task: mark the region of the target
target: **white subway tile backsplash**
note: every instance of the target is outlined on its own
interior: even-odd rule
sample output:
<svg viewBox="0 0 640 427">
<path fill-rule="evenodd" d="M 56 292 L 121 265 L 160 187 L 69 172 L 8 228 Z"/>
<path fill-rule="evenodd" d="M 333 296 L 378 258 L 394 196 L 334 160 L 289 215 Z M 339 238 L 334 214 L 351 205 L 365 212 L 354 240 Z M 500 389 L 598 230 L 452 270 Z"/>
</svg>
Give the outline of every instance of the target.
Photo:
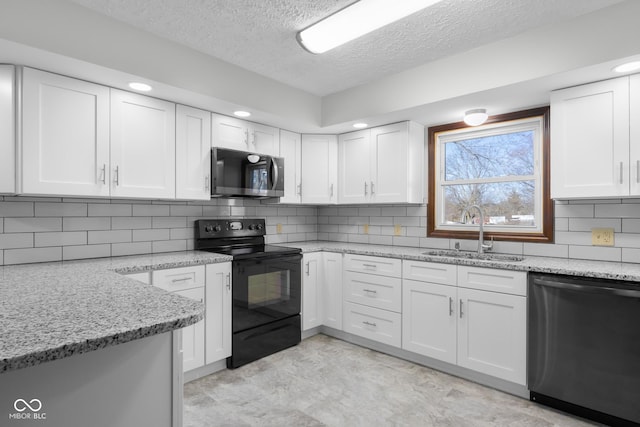
<svg viewBox="0 0 640 427">
<path fill-rule="evenodd" d="M 182 216 L 175 217 L 152 217 L 152 228 L 183 228 L 187 227 L 187 221 L 186 217 Z"/>
<path fill-rule="evenodd" d="M 555 232 L 555 243 L 559 244 L 576 245 L 581 245 L 588 246 L 592 244 L 592 236 L 591 232 Z"/>
<path fill-rule="evenodd" d="M 527 256 L 543 256 L 548 257 L 567 258 L 569 253 L 569 246 L 560 244 L 551 244 L 529 243 L 524 243 L 523 255 Z"/>
<path fill-rule="evenodd" d="M 203 206 L 196 206 L 186 205 L 184 206 L 170 206 L 170 215 L 175 217 L 176 216 L 203 216 Z"/>
<path fill-rule="evenodd" d="M 132 212 L 133 212 L 131 204 L 88 204 L 88 217 L 110 217 L 123 216 L 128 217 L 132 216 Z"/>
<path fill-rule="evenodd" d="M 391 245 L 393 244 L 393 240 L 392 236 L 372 235 L 373 234 L 369 235 L 369 244 L 387 245 Z"/>
<path fill-rule="evenodd" d="M 569 218 L 569 231 L 590 231 L 594 228 L 613 228 L 615 232 L 620 232 L 622 228 L 622 222 L 620 219 L 602 218 Z"/>
<path fill-rule="evenodd" d="M 132 230 L 109 230 L 107 231 L 88 231 L 88 244 L 115 243 L 132 242 Z"/>
<path fill-rule="evenodd" d="M 381 216 L 395 216 L 393 217 L 402 216 L 407 216 L 407 207 L 391 206 L 389 207 L 382 207 L 381 210 Z"/>
<path fill-rule="evenodd" d="M 622 262 L 639 263 L 640 263 L 640 249 L 630 248 L 622 248 Z"/>
<path fill-rule="evenodd" d="M 62 248 L 63 252 L 63 260 L 87 259 L 92 258 L 108 257 L 111 256 L 111 245 L 107 244 L 100 244 L 98 245 L 66 246 Z"/>
<path fill-rule="evenodd" d="M 603 204 L 595 206 L 595 216 L 602 218 L 640 218 L 640 204 Z"/>
<path fill-rule="evenodd" d="M 4 250 L 4 265 L 42 262 L 57 261 L 62 261 L 62 247 L 48 247 L 46 248 L 11 249 Z"/>
<path fill-rule="evenodd" d="M 170 239 L 172 240 L 183 239 L 187 239 L 194 238 L 194 229 L 192 228 L 172 228 L 174 229 L 170 229 Z"/>
<path fill-rule="evenodd" d="M 164 252 L 183 251 L 187 250 L 186 240 L 168 240 L 162 241 L 152 241 L 152 252 L 155 253 Z"/>
<path fill-rule="evenodd" d="M 152 242 L 134 242 L 130 243 L 117 243 L 111 245 L 112 251 L 112 256 L 124 256 L 129 255 L 148 254 L 152 252 Z"/>
<path fill-rule="evenodd" d="M 64 217 L 62 226 L 64 231 L 74 231 L 105 230 L 109 230 L 111 227 L 111 217 Z"/>
<path fill-rule="evenodd" d="M 377 216 L 379 217 L 371 217 L 370 220 L 370 224 L 373 225 L 392 225 L 393 223 L 393 217 L 381 217 Z"/>
<path fill-rule="evenodd" d="M 398 236 L 394 236 L 393 239 L 393 245 L 398 246 L 400 246 L 419 247 L 420 241 L 418 237 L 410 237 Z"/>
<path fill-rule="evenodd" d="M 170 229 L 141 229 L 139 230 L 132 230 L 132 235 L 133 241 L 155 241 L 170 240 Z"/>
<path fill-rule="evenodd" d="M 624 233 L 615 233 L 614 238 L 615 246 L 625 248 L 640 248 L 640 234 Z"/>
<path fill-rule="evenodd" d="M 366 235 L 350 234 L 348 236 L 348 241 L 351 243 L 369 243 L 369 236 Z"/>
<path fill-rule="evenodd" d="M 152 217 L 112 217 L 111 220 L 111 230 L 126 229 L 145 229 L 152 228 Z"/>
<path fill-rule="evenodd" d="M 34 233 L 35 237 L 35 246 L 39 247 L 66 246 L 71 245 L 87 245 L 87 232 L 83 231 L 75 231 L 73 232 L 54 232 Z"/>
<path fill-rule="evenodd" d="M 132 216 L 143 216 L 145 217 L 150 216 L 170 216 L 170 206 L 166 205 L 153 205 L 149 204 L 147 205 L 132 205 Z"/>
<path fill-rule="evenodd" d="M 569 257 L 572 258 L 605 261 L 613 261 L 620 262 L 622 257 L 622 249 L 614 247 L 579 246 L 569 245 Z"/>
<path fill-rule="evenodd" d="M 0 234 L 0 249 L 27 248 L 32 248 L 34 245 L 34 233 L 8 233 L 6 234 Z"/>
<path fill-rule="evenodd" d="M 558 204 L 556 202 L 555 209 L 555 218 L 575 218 L 580 217 L 593 218 L 594 216 L 595 208 L 593 204 L 580 205 Z"/>
<path fill-rule="evenodd" d="M 39 232 L 62 231 L 63 223 L 61 218 L 5 218 L 4 223 L 4 233 L 29 232 Z"/>
<path fill-rule="evenodd" d="M 54 217 L 73 216 L 86 217 L 88 211 L 87 204 L 83 203 L 58 203 L 36 202 L 35 205 L 35 216 L 40 217 Z"/>
<path fill-rule="evenodd" d="M 0 217 L 34 217 L 34 202 L 28 202 L 2 201 L 0 204 Z"/>
</svg>

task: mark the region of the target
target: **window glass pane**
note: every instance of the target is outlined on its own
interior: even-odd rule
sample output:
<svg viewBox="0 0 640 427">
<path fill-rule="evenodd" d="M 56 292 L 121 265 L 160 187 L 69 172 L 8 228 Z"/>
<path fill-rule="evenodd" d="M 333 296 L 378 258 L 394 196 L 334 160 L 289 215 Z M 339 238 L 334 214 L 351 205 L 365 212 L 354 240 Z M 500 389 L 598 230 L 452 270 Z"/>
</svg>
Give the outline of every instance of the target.
<svg viewBox="0 0 640 427">
<path fill-rule="evenodd" d="M 444 144 L 445 156 L 445 181 L 511 176 L 534 175 L 534 131 L 523 131 L 457 141 Z"/>
<path fill-rule="evenodd" d="M 485 213 L 485 224 L 512 226 L 534 227 L 539 222 L 535 215 L 535 181 L 526 181 L 506 182 L 486 184 L 448 185 L 444 187 L 444 196 L 445 208 L 443 225 L 463 223 L 462 216 L 465 208 L 471 205 L 478 205 L 482 207 Z M 479 215 L 476 209 L 471 209 L 470 213 L 474 224 L 479 224 Z"/>
</svg>

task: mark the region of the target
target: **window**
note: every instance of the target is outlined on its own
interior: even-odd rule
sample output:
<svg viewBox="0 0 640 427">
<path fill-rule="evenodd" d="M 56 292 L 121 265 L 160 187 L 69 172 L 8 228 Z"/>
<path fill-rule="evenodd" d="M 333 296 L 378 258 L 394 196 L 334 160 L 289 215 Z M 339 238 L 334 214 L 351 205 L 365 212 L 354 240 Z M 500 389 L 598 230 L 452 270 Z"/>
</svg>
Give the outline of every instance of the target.
<svg viewBox="0 0 640 427">
<path fill-rule="evenodd" d="M 468 209 L 473 205 L 481 206 L 485 215 L 484 223 L 485 239 L 492 237 L 496 240 L 542 242 L 553 242 L 553 206 L 549 196 L 549 107 L 491 117 L 483 126 L 470 127 L 461 122 L 429 128 L 429 181 L 427 235 L 431 237 L 460 238 L 477 238 L 480 217 L 476 209 Z"/>
</svg>

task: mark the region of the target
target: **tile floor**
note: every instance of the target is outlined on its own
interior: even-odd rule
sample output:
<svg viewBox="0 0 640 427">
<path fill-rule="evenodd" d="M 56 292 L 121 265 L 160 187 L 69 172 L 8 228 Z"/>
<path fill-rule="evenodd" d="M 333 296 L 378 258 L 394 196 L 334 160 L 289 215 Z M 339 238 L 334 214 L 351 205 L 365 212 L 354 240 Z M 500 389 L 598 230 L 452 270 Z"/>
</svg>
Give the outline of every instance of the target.
<svg viewBox="0 0 640 427">
<path fill-rule="evenodd" d="M 567 426 L 574 427 L 595 425 L 546 408 L 522 399 L 418 365 L 323 335 L 316 335 L 295 347 L 270 356 L 235 370 L 225 370 L 189 383 L 185 385 L 184 408 L 184 427 L 236 426 L 343 426 L 347 427 L 368 426 L 442 426 L 449 427 L 481 426 L 538 427 Z"/>
</svg>

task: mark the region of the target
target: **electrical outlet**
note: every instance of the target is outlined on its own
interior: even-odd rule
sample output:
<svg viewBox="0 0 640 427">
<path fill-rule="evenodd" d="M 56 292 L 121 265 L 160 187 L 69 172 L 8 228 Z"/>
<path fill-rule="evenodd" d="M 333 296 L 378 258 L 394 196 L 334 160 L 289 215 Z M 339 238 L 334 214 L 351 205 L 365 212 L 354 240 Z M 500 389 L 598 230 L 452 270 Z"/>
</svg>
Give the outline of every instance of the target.
<svg viewBox="0 0 640 427">
<path fill-rule="evenodd" d="M 614 246 L 614 228 L 592 228 L 592 245 L 597 246 Z"/>
<path fill-rule="evenodd" d="M 394 225 L 394 235 L 397 236 L 401 236 L 402 234 L 402 227 L 403 226 L 395 224 L 397 225 Z"/>
<path fill-rule="evenodd" d="M 282 224 L 278 223 L 276 226 L 276 230 L 277 234 L 281 234 L 282 232 Z"/>
<path fill-rule="evenodd" d="M 365 234 L 369 234 L 369 224 L 364 224 L 363 227 L 363 233 Z"/>
</svg>

